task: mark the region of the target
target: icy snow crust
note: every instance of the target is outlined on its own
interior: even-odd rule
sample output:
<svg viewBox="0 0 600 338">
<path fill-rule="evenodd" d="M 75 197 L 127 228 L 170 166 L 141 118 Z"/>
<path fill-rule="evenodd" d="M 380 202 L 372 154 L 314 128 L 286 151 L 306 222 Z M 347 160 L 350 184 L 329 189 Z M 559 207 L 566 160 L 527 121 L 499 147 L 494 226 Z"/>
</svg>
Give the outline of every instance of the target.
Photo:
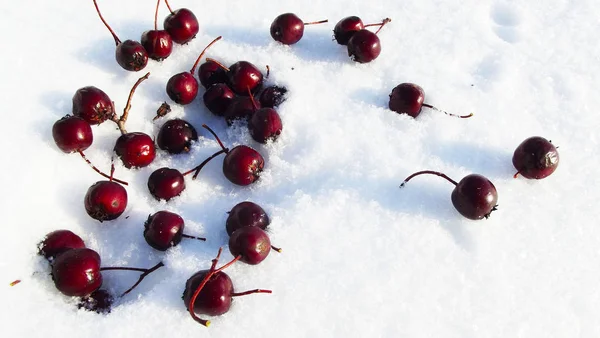
<svg viewBox="0 0 600 338">
<path fill-rule="evenodd" d="M 201 31 L 187 46 L 175 46 L 172 56 L 161 63 L 149 62 L 150 78 L 138 88 L 126 129 L 155 135 L 166 119 L 150 122 L 161 102 L 168 100 L 164 86 L 171 75 L 190 69 L 201 49 L 219 34 L 224 37 L 207 54 L 229 65 L 241 59 L 271 67 L 270 83 L 288 86 L 289 98 L 279 109 L 284 128 L 280 140 L 267 146 L 254 143 L 243 125 L 228 129 L 224 121 L 211 115 L 199 100 L 186 107 L 174 105 L 169 118 L 185 118 L 202 134 L 189 155 L 170 156 L 161 151 L 151 167 L 131 171 L 117 165 L 116 176 L 130 182 L 128 210 L 117 220 L 100 224 L 86 215 L 82 201 L 87 188 L 100 179 L 77 155 L 65 155 L 53 144 L 51 124 L 71 111 L 71 97 L 78 88 L 91 84 L 105 90 L 122 112 L 131 85 L 143 74 L 123 71 L 114 60 L 114 41 L 97 16 L 91 1 L 38 1 L 1 3 L 4 54 L 0 66 L 4 122 L 0 135 L 3 148 L 2 200 L 3 224 L 0 266 L 1 330 L 5 337 L 484 337 L 600 337 L 600 287 L 598 137 L 600 96 L 596 93 L 600 76 L 597 2 L 556 0 L 533 2 L 491 0 L 431 1 L 213 1 L 171 0 L 173 8 L 189 7 L 199 19 Z M 223 261 L 230 259 L 225 228 L 226 211 L 244 199 L 261 204 L 272 218 L 270 233 L 273 244 L 283 248 L 283 254 L 273 253 L 257 267 L 237 264 L 228 270 L 237 291 L 256 288 L 273 289 L 273 295 L 261 294 L 236 299 L 229 314 L 213 318 L 210 329 L 200 326 L 189 317 L 181 299 L 186 278 L 207 267 L 220 246 L 225 246 Z M 54 288 L 48 264 L 36 254 L 36 245 L 50 230 L 71 229 L 102 255 L 102 265 L 150 267 L 162 259 L 166 265 L 116 304 L 109 316 L 82 311 Z M 258 183 L 244 189 L 230 184 L 221 173 L 222 158 L 213 160 L 176 200 L 168 203 L 154 201 L 145 185 L 150 172 L 164 165 L 186 171 L 220 148 L 201 127 L 202 122 L 212 126 L 227 145 L 250 144 L 264 155 L 267 168 Z M 498 188 L 499 208 L 488 221 L 468 221 L 455 211 L 449 198 L 453 185 L 436 176 L 421 176 L 399 190 L 398 185 L 412 172 L 425 169 L 438 170 L 457 180 L 470 173 L 485 174 Z M 354 14 L 371 23 L 390 16 L 393 21 L 379 33 L 383 52 L 373 63 L 361 65 L 348 60 L 345 48 L 332 41 L 332 29 L 339 19 Z M 525 137 L 544 136 L 559 146 L 561 162 L 555 174 L 544 180 L 513 179 L 512 152 Z M 163 254 L 146 245 L 142 235 L 144 219 L 160 209 L 178 212 L 186 221 L 186 233 L 208 238 L 207 242 L 187 241 Z M 122 40 L 139 38 L 142 32 L 153 27 L 154 1 L 99 0 L 103 14 Z M 426 109 L 416 120 L 387 110 L 388 93 L 400 82 L 414 82 L 425 88 L 426 102 L 455 113 L 476 113 L 470 120 L 456 119 Z M 303 39 L 294 46 L 281 46 L 270 39 L 269 26 L 276 15 L 292 11 L 308 22 L 328 18 L 330 23 L 307 27 Z M 106 171 L 119 133 L 112 123 L 93 128 L 95 141 L 85 154 Z M 117 295 L 137 280 L 138 273 L 106 271 L 104 286 Z M 23 281 L 12 288 L 7 285 L 16 278 Z M 168 13 L 162 6 L 160 19 Z"/>
</svg>

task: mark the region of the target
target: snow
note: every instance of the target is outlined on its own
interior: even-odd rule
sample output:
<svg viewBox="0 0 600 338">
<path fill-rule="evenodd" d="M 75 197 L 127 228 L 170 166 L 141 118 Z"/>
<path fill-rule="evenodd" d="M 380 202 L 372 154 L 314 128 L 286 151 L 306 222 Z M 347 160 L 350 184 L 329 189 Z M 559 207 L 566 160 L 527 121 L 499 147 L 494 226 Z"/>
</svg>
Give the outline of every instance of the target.
<svg viewBox="0 0 600 338">
<path fill-rule="evenodd" d="M 1 326 L 5 337 L 185 337 L 600 337 L 600 288 L 600 253 L 598 156 L 600 119 L 595 110 L 600 104 L 596 83 L 600 73 L 595 0 L 527 2 L 496 0 L 431 1 L 421 2 L 336 0 L 294 1 L 213 1 L 171 0 L 171 6 L 192 8 L 202 29 L 188 46 L 176 46 L 172 56 L 161 63 L 151 61 L 144 72 L 127 73 L 114 62 L 114 41 L 98 18 L 90 1 L 51 1 L 1 2 L 4 53 L 0 65 L 4 122 L 0 136 L 4 148 L 2 209 L 5 217 L 0 257 Z M 168 100 L 163 86 L 171 75 L 190 69 L 200 50 L 219 34 L 224 37 L 207 54 L 229 65 L 240 59 L 271 68 L 270 82 L 289 87 L 289 99 L 279 109 L 284 127 L 280 140 L 264 146 L 253 142 L 243 125 L 229 128 L 198 101 L 186 107 L 174 105 L 169 118 L 183 117 L 194 125 L 202 136 L 189 155 L 170 156 L 161 151 L 151 167 L 129 171 L 118 164 L 115 176 L 130 182 L 127 213 L 115 221 L 100 224 L 86 215 L 82 201 L 88 186 L 101 179 L 77 156 L 60 153 L 50 134 L 53 122 L 71 111 L 71 97 L 77 88 L 91 84 L 106 91 L 122 111 L 131 85 L 148 70 L 152 76 L 137 89 L 127 129 L 155 135 L 165 119 L 150 122 L 161 102 Z M 273 253 L 259 266 L 236 264 L 228 270 L 237 291 L 264 287 L 274 292 L 237 298 L 228 314 L 211 318 L 211 328 L 201 327 L 189 317 L 180 297 L 187 277 L 207 267 L 221 245 L 225 248 L 223 263 L 230 259 L 224 225 L 227 210 L 244 199 L 263 205 L 272 219 L 270 240 L 284 252 Z M 82 311 L 54 288 L 48 264 L 36 254 L 36 245 L 46 233 L 67 228 L 80 235 L 89 247 L 100 252 L 103 266 L 151 266 L 163 259 L 165 265 L 130 294 L 118 301 L 109 316 Z M 203 122 L 213 127 L 227 145 L 250 144 L 266 158 L 265 173 L 253 187 L 236 187 L 223 177 L 219 158 L 205 167 L 196 181 L 186 178 L 187 188 L 180 197 L 168 203 L 155 201 L 145 188 L 148 175 L 159 166 L 189 169 L 220 148 L 201 126 Z M 451 184 L 435 176 L 421 176 L 399 190 L 398 185 L 411 173 L 426 169 L 442 171 L 456 180 L 472 172 L 487 176 L 499 191 L 499 208 L 489 220 L 471 221 L 462 218 L 450 203 Z M 373 63 L 361 65 L 350 61 L 344 48 L 331 41 L 333 25 L 350 14 L 372 23 L 389 16 L 393 21 L 379 33 L 383 52 Z M 512 152 L 523 139 L 539 134 L 559 146 L 561 163 L 554 175 L 539 181 L 513 179 Z M 150 248 L 141 236 L 145 217 L 159 210 L 178 212 L 186 221 L 186 233 L 208 237 L 208 242 L 184 241 L 164 254 Z M 154 2 L 101 0 L 98 6 L 121 39 L 135 39 L 152 26 Z M 471 119 L 457 119 L 426 109 L 416 120 L 387 110 L 388 93 L 400 82 L 414 82 L 425 88 L 426 102 L 455 113 L 475 113 Z M 328 18 L 330 23 L 307 27 L 303 39 L 294 46 L 280 46 L 269 37 L 270 21 L 284 12 L 293 12 L 308 22 Z M 112 123 L 94 127 L 94 143 L 85 154 L 106 172 L 118 132 Z M 106 271 L 104 286 L 117 295 L 137 280 L 137 273 Z M 23 282 L 8 287 L 15 278 Z"/>
</svg>

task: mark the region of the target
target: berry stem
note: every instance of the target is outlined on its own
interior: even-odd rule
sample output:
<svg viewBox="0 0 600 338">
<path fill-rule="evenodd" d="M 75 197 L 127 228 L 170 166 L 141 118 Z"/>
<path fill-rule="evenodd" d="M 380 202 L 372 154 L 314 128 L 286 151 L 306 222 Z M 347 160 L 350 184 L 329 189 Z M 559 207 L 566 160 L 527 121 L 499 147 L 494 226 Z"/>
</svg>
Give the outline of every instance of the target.
<svg viewBox="0 0 600 338">
<path fill-rule="evenodd" d="M 126 134 L 128 132 L 125 128 L 125 124 L 127 120 L 129 112 L 131 108 L 131 104 L 132 98 L 138 86 L 145 80 L 149 78 L 151 72 L 145 73 L 145 75 L 138 79 L 130 91 L 130 93 L 125 107 L 123 113 L 119 119 L 117 119 L 116 115 L 113 115 L 112 121 L 116 123 L 118 127 L 122 134 Z"/>
<path fill-rule="evenodd" d="M 312 25 L 317 24 L 326 23 L 328 22 L 327 18 L 326 20 L 316 21 L 314 22 L 304 23 L 305 27 L 307 25 Z"/>
<path fill-rule="evenodd" d="M 514 179 L 518 178 L 518 177 L 520 173 L 520 171 L 517 171 L 513 176 Z"/>
<path fill-rule="evenodd" d="M 193 76 L 194 72 L 195 74 L 195 70 L 200 60 L 207 50 L 209 48 L 215 43 L 221 39 L 222 37 L 223 36 L 219 36 L 216 38 L 210 43 L 206 46 L 196 60 L 191 69 L 190 72 Z"/>
<path fill-rule="evenodd" d="M 271 248 L 277 252 L 280 253 L 282 252 L 282 249 L 274 246 L 272 245 L 271 244 Z"/>
<path fill-rule="evenodd" d="M 226 153 L 230 150 L 228 149 L 223 149 L 215 153 L 208 158 L 203 161 L 199 166 L 195 168 L 195 172 L 193 176 L 192 175 L 192 179 L 196 179 L 202 168 L 210 161 L 217 156 L 223 153 Z"/>
<path fill-rule="evenodd" d="M 101 171 L 90 162 L 81 150 L 78 150 L 78 152 L 81 156 L 88 164 L 91 168 L 104 177 L 121 184 L 127 186 L 128 184 L 127 182 L 114 178 L 106 174 Z"/>
<path fill-rule="evenodd" d="M 171 8 L 169 2 L 168 4 L 168 0 L 165 0 L 165 3 L 167 7 L 171 14 L 174 14 L 173 10 Z"/>
<path fill-rule="evenodd" d="M 475 114 L 471 113 L 467 115 L 462 115 L 452 114 L 437 108 L 431 105 L 424 103 L 423 102 L 422 106 L 438 111 L 450 116 L 461 118 L 469 118 L 473 116 Z"/>
<path fill-rule="evenodd" d="M 431 174 L 439 176 L 444 178 L 456 186 L 457 182 L 453 180 L 446 175 L 442 173 L 434 171 L 428 170 L 423 170 L 425 171 L 420 171 L 413 174 L 408 177 L 404 180 L 400 186 L 401 187 L 403 187 L 408 181 L 417 176 L 424 174 Z"/>
<path fill-rule="evenodd" d="M 158 15 L 159 7 L 161 0 L 157 0 L 156 10 L 155 11 L 154 26 L 154 30 L 156 31 L 158 30 L 157 25 Z"/>
<path fill-rule="evenodd" d="M 96 0 L 93 0 L 94 5 L 99 16 L 101 20 L 110 32 L 112 35 L 115 41 L 116 45 L 118 45 L 122 42 L 121 41 L 115 33 L 102 16 L 98 6 Z"/>
<path fill-rule="evenodd" d="M 252 103 L 255 111 L 258 109 L 259 109 L 257 104 L 251 91 L 249 87 L 250 86 L 247 86 L 247 90 Z"/>
<path fill-rule="evenodd" d="M 11 287 L 16 285 L 20 283 L 22 281 L 18 279 L 14 281 L 9 284 Z"/>
<path fill-rule="evenodd" d="M 234 263 L 241 258 L 240 254 L 231 261 L 220 268 L 219 269 L 215 269 L 221 254 L 223 248 L 219 248 L 218 254 L 212 262 L 211 268 L 195 291 L 190 301 L 189 305 L 188 310 L 192 318 L 199 323 L 207 327 L 210 325 L 210 321 L 199 318 L 195 313 L 193 309 L 195 304 L 196 299 L 200 292 L 207 283 L 212 276 L 233 264 Z"/>
<path fill-rule="evenodd" d="M 229 73 L 230 69 L 214 59 L 210 58 L 206 58 L 206 61 L 214 62 L 215 63 L 220 67 Z"/>
<path fill-rule="evenodd" d="M 205 124 L 203 124 L 202 127 L 203 127 L 209 131 L 215 138 L 216 140 L 224 151 L 227 153 L 229 152 L 229 149 L 224 147 L 223 143 L 221 141 L 214 131 L 209 127 Z"/>
<path fill-rule="evenodd" d="M 270 74 L 270 69 L 269 65 L 266 65 L 267 72 L 265 78 L 266 79 L 268 79 Z"/>
<path fill-rule="evenodd" d="M 379 32 L 387 23 L 391 22 L 391 19 L 389 18 L 384 18 L 381 23 L 375 24 L 371 24 L 363 26 L 366 28 L 366 27 L 375 26 L 379 26 L 379 28 L 375 33 L 375 34 L 379 33 Z"/>
<path fill-rule="evenodd" d="M 112 182 L 114 177 L 115 168 L 113 158 L 111 158 L 111 162 L 110 175 L 109 181 Z"/>
<path fill-rule="evenodd" d="M 141 274 L 137 282 L 131 287 L 122 294 L 121 295 L 120 297 L 122 297 L 126 295 L 130 292 L 141 283 L 146 276 L 163 266 L 165 265 L 161 262 L 158 263 L 158 264 L 151 268 L 146 270 L 145 272 Z"/>
<path fill-rule="evenodd" d="M 249 290 L 244 292 L 236 293 L 232 293 L 231 296 L 234 297 L 243 296 L 256 293 L 267 293 L 271 294 L 272 292 L 272 290 L 255 289 L 253 290 Z"/>
<path fill-rule="evenodd" d="M 185 234 L 182 234 L 182 237 L 190 239 L 195 239 L 197 240 L 206 241 L 206 238 L 193 236 Z"/>
</svg>

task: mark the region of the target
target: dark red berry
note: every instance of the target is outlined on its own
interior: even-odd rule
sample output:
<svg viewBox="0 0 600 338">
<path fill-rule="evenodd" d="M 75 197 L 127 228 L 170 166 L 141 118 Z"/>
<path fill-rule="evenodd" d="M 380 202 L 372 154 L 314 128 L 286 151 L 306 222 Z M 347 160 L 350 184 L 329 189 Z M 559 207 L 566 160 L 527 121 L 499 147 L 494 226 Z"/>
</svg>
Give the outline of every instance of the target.
<svg viewBox="0 0 600 338">
<path fill-rule="evenodd" d="M 234 257 L 241 256 L 240 261 L 253 265 L 259 264 L 261 262 L 267 257 L 271 249 L 271 243 L 268 235 L 261 228 L 250 226 L 251 227 L 246 226 L 234 231 L 229 240 L 229 248 L 231 253 Z"/>
<path fill-rule="evenodd" d="M 248 226 L 258 227 L 265 230 L 270 223 L 270 220 L 267 214 L 261 206 L 249 201 L 244 201 L 234 206 L 229 213 L 226 223 L 226 229 L 229 236 L 233 235 L 233 232 L 243 227 L 250 227 Z"/>
<path fill-rule="evenodd" d="M 235 96 L 231 101 L 227 107 L 223 115 L 230 126 L 235 120 L 249 120 L 256 110 L 260 108 L 259 104 L 255 102 L 248 96 Z"/>
<path fill-rule="evenodd" d="M 68 296 L 75 296 L 84 297 L 99 289 L 102 284 L 102 276 L 100 272 L 100 257 L 96 251 L 85 248 L 77 248 L 65 252 L 57 257 L 52 267 L 52 277 L 56 287 L 59 291 Z"/>
<path fill-rule="evenodd" d="M 198 141 L 198 135 L 196 129 L 186 121 L 181 119 L 174 119 L 166 122 L 159 130 L 156 141 L 159 148 L 173 154 L 177 154 L 190 151 L 193 142 Z"/>
<path fill-rule="evenodd" d="M 282 130 L 282 122 L 278 113 L 273 108 L 261 108 L 254 113 L 249 121 L 248 126 L 250 134 L 254 140 L 260 143 L 265 143 L 269 140 L 276 140 L 279 136 Z"/>
<path fill-rule="evenodd" d="M 364 29 L 364 25 L 362 20 L 356 16 L 350 16 L 342 19 L 337 23 L 333 30 L 335 39 L 339 44 L 343 45 L 347 45 L 349 39 L 358 31 Z"/>
<path fill-rule="evenodd" d="M 245 61 L 238 61 L 229 67 L 227 74 L 228 79 L 227 83 L 234 92 L 238 95 L 246 96 L 249 95 L 248 90 L 250 90 L 253 94 L 261 89 L 263 82 L 263 74 L 256 66 L 249 62 Z"/>
<path fill-rule="evenodd" d="M 107 94 L 100 89 L 93 86 L 86 86 L 77 90 L 72 99 L 73 103 L 72 111 L 73 115 L 82 118 L 92 125 L 97 125 L 109 119 L 111 119 L 115 112 L 114 104 Z"/>
<path fill-rule="evenodd" d="M 209 88 L 212 84 L 227 83 L 227 74 L 225 70 L 216 62 L 211 60 L 207 60 L 207 61 L 200 65 L 198 75 L 200 82 L 205 88 Z"/>
<path fill-rule="evenodd" d="M 292 13 L 285 13 L 276 17 L 270 27 L 270 33 L 273 39 L 283 44 L 289 45 L 297 43 L 303 36 L 304 26 L 307 25 L 323 23 L 327 22 L 327 20 L 317 21 L 319 22 L 304 23 L 299 17 Z"/>
<path fill-rule="evenodd" d="M 407 114 L 415 118 L 420 114 L 424 101 L 424 90 L 419 86 L 412 83 L 401 83 L 393 89 L 390 95 L 389 106 L 391 110 L 401 114 Z"/>
<path fill-rule="evenodd" d="M 218 83 L 210 86 L 206 91 L 203 96 L 203 100 L 206 107 L 214 114 L 218 116 L 223 116 L 231 103 L 234 99 L 235 95 L 231 89 L 224 83 Z"/>
<path fill-rule="evenodd" d="M 165 59 L 171 55 L 173 45 L 171 37 L 165 30 L 150 30 L 144 32 L 141 37 L 141 43 L 147 52 L 149 57 L 154 60 L 160 61 Z"/>
<path fill-rule="evenodd" d="M 259 101 L 261 106 L 267 108 L 274 108 L 278 106 L 286 100 L 287 88 L 283 87 L 275 86 L 269 86 L 262 91 L 259 97 Z"/>
<path fill-rule="evenodd" d="M 261 173 L 264 167 L 264 160 L 261 154 L 249 147 L 244 145 L 239 145 L 230 150 L 226 155 L 223 162 L 223 172 L 226 178 L 231 182 L 238 185 L 243 186 L 249 185 L 259 179 Z"/>
<path fill-rule="evenodd" d="M 79 236 L 72 232 L 68 230 L 56 230 L 46 235 L 43 241 L 38 245 L 39 249 L 39 253 L 47 258 L 54 258 L 63 253 L 67 251 L 72 249 L 85 248 L 85 244 Z"/>
<path fill-rule="evenodd" d="M 182 239 L 185 224 L 183 218 L 176 214 L 168 211 L 159 211 L 154 214 L 149 216 L 144 225 L 144 237 L 147 243 L 155 249 L 162 251 L 164 251 L 180 243 Z"/>
<path fill-rule="evenodd" d="M 154 142 L 149 135 L 139 132 L 131 132 L 129 133 L 123 134 L 117 139 L 114 150 L 117 155 L 122 161 L 124 166 L 128 168 L 139 168 L 148 166 L 154 160 L 156 153 Z"/>
<path fill-rule="evenodd" d="M 361 63 L 367 63 L 372 61 L 380 55 L 381 49 L 380 40 L 376 34 L 368 30 L 364 29 L 354 33 L 347 43 L 348 55 L 353 61 Z"/>
<path fill-rule="evenodd" d="M 196 36 L 199 31 L 199 24 L 197 19 L 191 10 L 185 8 L 181 8 L 170 13 L 164 20 L 164 28 L 169 34 L 174 42 L 180 44 L 184 44 L 192 40 Z"/>
<path fill-rule="evenodd" d="M 53 139 L 58 147 L 65 153 L 69 153 L 86 150 L 93 142 L 93 133 L 90 124 L 82 118 L 75 116 L 68 115 L 54 123 L 52 130 Z"/>
<path fill-rule="evenodd" d="M 515 175 L 516 178 L 519 174 L 528 179 L 542 179 L 552 174 L 556 169 L 559 163 L 559 155 L 555 146 L 549 141 L 542 137 L 536 136 L 525 139 L 515 150 L 512 160 L 513 164 L 518 171 Z"/>
<path fill-rule="evenodd" d="M 149 176 L 147 185 L 152 196 L 159 200 L 163 199 L 167 201 L 181 194 L 181 193 L 185 188 L 185 181 L 183 175 L 178 170 L 164 167 L 156 170 Z"/>
<path fill-rule="evenodd" d="M 232 301 L 232 295 L 234 291 L 232 281 L 226 273 L 220 271 L 214 274 L 208 281 L 199 293 L 194 303 L 194 312 L 198 314 L 203 314 L 213 316 L 221 315 L 227 312 L 230 308 Z M 190 302 L 193 295 L 196 290 L 200 285 L 204 278 L 209 272 L 209 270 L 202 270 L 191 276 L 186 282 L 183 298 L 185 306 L 189 309 Z"/>
<path fill-rule="evenodd" d="M 115 182 L 109 181 L 99 181 L 92 185 L 88 190 L 85 196 L 84 203 L 86 211 L 89 216 L 101 222 L 118 218 L 124 211 L 127 205 L 127 191 L 123 186 Z"/>
</svg>

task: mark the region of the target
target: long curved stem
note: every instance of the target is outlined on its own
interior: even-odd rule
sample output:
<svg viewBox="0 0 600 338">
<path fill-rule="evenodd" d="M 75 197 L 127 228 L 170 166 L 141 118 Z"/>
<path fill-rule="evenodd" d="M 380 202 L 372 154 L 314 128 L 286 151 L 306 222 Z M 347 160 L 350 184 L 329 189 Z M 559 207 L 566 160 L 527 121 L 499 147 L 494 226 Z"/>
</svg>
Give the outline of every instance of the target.
<svg viewBox="0 0 600 338">
<path fill-rule="evenodd" d="M 385 19 L 381 21 L 383 22 L 381 24 L 377 24 L 379 25 L 379 29 L 374 33 L 377 34 L 378 34 L 381 29 L 388 23 L 392 21 L 391 20 L 390 18 L 385 18 Z M 372 25 L 368 25 L 364 27 L 370 26 Z"/>
<path fill-rule="evenodd" d="M 175 14 L 174 13 L 170 6 L 168 2 L 168 0 L 165 0 L 165 3 L 167 7 L 171 14 Z"/>
<path fill-rule="evenodd" d="M 125 128 L 125 124 L 127 120 L 129 112 L 131 108 L 131 104 L 132 98 L 138 86 L 144 81 L 149 78 L 151 72 L 145 73 L 145 75 L 138 79 L 130 91 L 128 99 L 125 107 L 123 113 L 119 119 L 117 119 L 116 115 L 113 115 L 112 121 L 116 123 L 119 129 L 122 134 L 126 134 L 128 132 Z"/>
<path fill-rule="evenodd" d="M 197 167 L 195 168 L 195 172 L 193 176 L 192 175 L 192 179 L 196 179 L 202 168 L 210 161 L 217 156 L 223 153 L 226 153 L 230 150 L 228 149 L 223 149 L 215 153 L 208 158 L 204 161 Z"/>
<path fill-rule="evenodd" d="M 205 124 L 203 124 L 202 127 L 206 129 L 214 136 L 216 140 L 219 144 L 223 150 L 225 150 L 226 153 L 228 153 L 228 148 L 224 147 L 223 143 L 221 141 L 214 131 L 209 127 Z"/>
<path fill-rule="evenodd" d="M 244 292 L 236 293 L 232 293 L 232 295 L 230 296 L 234 297 L 243 296 L 256 293 L 266 293 L 271 294 L 272 292 L 272 290 L 255 289 L 253 290 L 249 290 Z"/>
<path fill-rule="evenodd" d="M 317 24 L 326 23 L 328 22 L 327 18 L 326 20 L 317 21 L 313 22 L 304 23 L 305 27 L 307 25 L 312 25 Z"/>
<path fill-rule="evenodd" d="M 475 114 L 471 113 L 467 115 L 460 115 L 449 113 L 431 105 L 423 103 L 422 106 L 438 111 L 450 116 L 461 118 L 469 118 L 473 116 Z"/>
<path fill-rule="evenodd" d="M 116 45 L 118 45 L 122 42 L 121 41 L 116 34 L 108 24 L 103 17 L 101 13 L 97 4 L 96 0 L 93 0 L 94 5 L 99 16 L 101 20 L 107 28 L 112 35 L 115 41 Z"/>
<path fill-rule="evenodd" d="M 137 282 L 130 288 L 120 295 L 121 298 L 126 295 L 130 292 L 142 282 L 144 278 L 164 265 L 163 261 L 159 263 L 152 267 L 148 269 L 141 268 L 125 267 L 103 267 L 98 270 L 103 271 L 131 271 L 142 272 Z"/>
<path fill-rule="evenodd" d="M 248 85 L 247 87 L 247 91 L 254 108 L 254 111 L 258 110 L 259 108 L 250 89 Z"/>
<path fill-rule="evenodd" d="M 400 186 L 400 187 L 404 187 L 404 186 L 408 181 L 417 176 L 425 174 L 430 174 L 442 177 L 444 178 L 456 186 L 458 183 L 450 178 L 446 175 L 442 173 L 435 171 L 427 170 L 423 170 L 425 171 L 421 171 L 414 173 L 405 179 Z"/>
<path fill-rule="evenodd" d="M 211 46 L 222 38 L 222 36 L 219 36 L 216 38 L 210 43 L 206 46 L 198 57 L 193 65 L 193 66 L 190 71 L 191 74 L 193 75 L 197 66 L 203 55 L 204 55 L 208 48 L 212 47 Z"/>
<path fill-rule="evenodd" d="M 214 62 L 215 63 L 224 70 L 228 72 L 230 71 L 230 69 L 218 61 L 214 59 L 210 58 L 207 58 L 206 61 Z"/>
<path fill-rule="evenodd" d="M 87 158 L 81 150 L 78 150 L 78 152 L 81 156 L 92 169 L 104 177 L 108 179 L 127 186 L 128 184 L 127 182 L 114 178 L 106 174 L 101 171 L 91 163 L 92 162 L 88 159 Z"/>
<path fill-rule="evenodd" d="M 154 30 L 156 31 L 158 30 L 157 25 L 158 15 L 159 7 L 161 0 L 157 0 L 156 11 L 155 9 L 154 26 Z"/>
</svg>

